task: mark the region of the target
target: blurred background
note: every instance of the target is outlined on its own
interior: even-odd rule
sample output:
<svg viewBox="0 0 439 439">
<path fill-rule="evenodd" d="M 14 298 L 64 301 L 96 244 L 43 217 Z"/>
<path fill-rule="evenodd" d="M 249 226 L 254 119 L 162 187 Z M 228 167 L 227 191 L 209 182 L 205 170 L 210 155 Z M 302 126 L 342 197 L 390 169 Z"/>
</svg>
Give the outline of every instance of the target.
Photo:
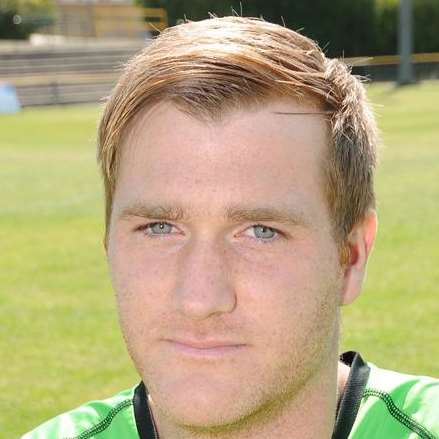
<svg viewBox="0 0 439 439">
<path fill-rule="evenodd" d="M 0 80 L 14 86 L 22 106 L 72 103 L 77 102 L 96 102 L 110 90 L 117 76 L 118 67 L 164 28 L 180 23 L 185 19 L 198 20 L 207 17 L 209 12 L 220 16 L 234 13 L 264 18 L 302 32 L 317 41 L 329 57 L 344 57 L 348 64 L 354 65 L 354 73 L 365 75 L 374 80 L 396 80 L 400 61 L 406 59 L 403 82 L 439 77 L 439 0 L 359 0 L 267 1 L 159 0 L 0 0 Z"/>
<path fill-rule="evenodd" d="M 0 365 L 0 438 L 14 438 L 52 416 L 92 399 L 102 399 L 138 382 L 120 335 L 102 246 L 104 213 L 102 188 L 95 160 L 95 132 L 105 97 L 114 85 L 124 63 L 163 29 L 183 21 L 207 18 L 210 14 L 256 16 L 298 30 L 317 41 L 329 57 L 341 57 L 356 73 L 369 78 L 367 89 L 383 136 L 376 184 L 380 225 L 378 238 L 370 263 L 364 292 L 355 304 L 344 309 L 341 350 L 359 350 L 366 359 L 382 367 L 410 373 L 439 376 L 439 297 L 439 0 L 340 0 L 288 1 L 134 0 L 0 0 Z"/>
</svg>

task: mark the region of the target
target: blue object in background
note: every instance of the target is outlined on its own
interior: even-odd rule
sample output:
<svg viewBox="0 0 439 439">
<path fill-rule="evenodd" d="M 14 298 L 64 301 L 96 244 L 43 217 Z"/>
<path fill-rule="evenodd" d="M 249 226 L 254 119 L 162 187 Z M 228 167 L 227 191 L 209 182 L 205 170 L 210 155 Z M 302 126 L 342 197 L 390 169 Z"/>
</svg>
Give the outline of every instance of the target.
<svg viewBox="0 0 439 439">
<path fill-rule="evenodd" d="M 21 107 L 17 96 L 15 87 L 10 84 L 6 83 L 0 83 L 0 113 L 15 113 L 20 111 Z"/>
</svg>

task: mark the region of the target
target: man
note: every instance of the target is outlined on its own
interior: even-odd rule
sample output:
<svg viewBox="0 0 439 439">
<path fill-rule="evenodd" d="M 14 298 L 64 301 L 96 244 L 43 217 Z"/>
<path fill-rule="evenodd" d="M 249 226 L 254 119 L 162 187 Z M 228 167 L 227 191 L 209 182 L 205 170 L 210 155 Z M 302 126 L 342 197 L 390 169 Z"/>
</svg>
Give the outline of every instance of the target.
<svg viewBox="0 0 439 439">
<path fill-rule="evenodd" d="M 106 191 L 106 250 L 116 296 L 122 331 L 131 357 L 141 379 L 141 383 L 106 400 L 90 402 L 42 425 L 24 438 L 81 438 L 242 439 L 265 438 L 335 439 L 438 438 L 439 383 L 432 378 L 411 376 L 379 369 L 352 351 L 339 357 L 340 306 L 353 302 L 360 292 L 377 225 L 373 186 L 377 132 L 362 86 L 342 62 L 327 59 L 313 41 L 291 30 L 257 19 L 226 17 L 186 23 L 165 31 L 129 63 L 106 106 L 99 130 L 98 152 Z"/>
</svg>

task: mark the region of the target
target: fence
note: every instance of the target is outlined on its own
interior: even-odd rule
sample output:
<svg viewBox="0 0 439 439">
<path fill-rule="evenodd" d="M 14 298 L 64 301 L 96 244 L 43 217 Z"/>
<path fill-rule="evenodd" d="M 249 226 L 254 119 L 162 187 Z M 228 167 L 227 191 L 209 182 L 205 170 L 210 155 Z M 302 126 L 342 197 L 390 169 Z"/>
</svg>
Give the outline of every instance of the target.
<svg viewBox="0 0 439 439">
<path fill-rule="evenodd" d="M 396 81 L 398 73 L 398 68 L 400 59 L 398 55 L 390 55 L 388 56 L 379 56 L 367 58 L 346 58 L 345 61 L 348 64 L 353 66 L 353 73 L 367 77 L 374 81 Z M 418 81 L 426 79 L 439 79 L 439 53 L 420 53 L 412 55 L 412 60 L 415 76 Z"/>
<path fill-rule="evenodd" d="M 21 106 L 51 105 L 77 103 L 98 102 L 109 93 L 120 73 L 120 69 L 127 60 L 146 44 L 141 41 L 134 42 L 73 44 L 56 47 L 36 48 L 23 46 L 17 47 L 0 48 L 0 82 L 6 82 L 15 86 Z"/>
<path fill-rule="evenodd" d="M 167 14 L 165 9 L 161 8 L 143 8 L 125 4 L 103 3 L 88 4 L 82 3 L 58 3 L 58 15 L 54 25 L 46 29 L 47 33 L 63 35 L 69 37 L 106 38 L 115 38 L 119 37 L 128 38 L 144 38 L 152 34 L 158 33 L 163 30 L 168 26 Z"/>
</svg>

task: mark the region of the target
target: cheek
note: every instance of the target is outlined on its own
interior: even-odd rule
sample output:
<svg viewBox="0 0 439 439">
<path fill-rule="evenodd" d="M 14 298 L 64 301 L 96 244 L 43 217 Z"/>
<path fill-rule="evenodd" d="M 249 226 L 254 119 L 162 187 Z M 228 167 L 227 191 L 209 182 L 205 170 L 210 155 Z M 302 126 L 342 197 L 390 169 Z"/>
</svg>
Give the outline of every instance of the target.
<svg viewBox="0 0 439 439">
<path fill-rule="evenodd" d="M 113 247 L 109 259 L 109 263 L 113 287 L 115 292 L 121 326 L 126 340 L 129 345 L 139 342 L 143 343 L 144 339 L 152 339 L 158 332 L 160 326 L 164 324 L 165 314 L 171 284 L 172 263 L 130 248 L 129 250 L 122 243 Z"/>
<path fill-rule="evenodd" d="M 236 283 L 237 287 L 238 303 L 241 303 L 243 312 L 251 320 L 250 325 L 259 333 L 267 351 L 290 352 L 295 349 L 302 349 L 312 341 L 325 337 L 330 337 L 335 327 L 337 312 L 337 300 L 338 282 L 336 266 L 330 259 L 320 257 L 318 252 L 308 251 L 301 251 L 300 255 L 291 252 L 279 260 L 266 261 L 262 264 L 250 266 L 244 263 L 239 264 L 239 282 Z"/>
<path fill-rule="evenodd" d="M 169 262 L 159 249 L 153 249 L 146 251 L 145 246 L 138 238 L 129 233 L 121 226 L 119 231 L 116 227 L 115 235 L 111 237 L 109 245 L 109 263 L 114 289 L 120 300 L 134 301 L 141 301 L 151 299 L 158 299 L 159 296 L 153 292 L 160 289 L 161 285 L 168 277 L 170 271 Z"/>
<path fill-rule="evenodd" d="M 239 255 L 229 259 L 232 270 L 236 275 L 236 283 L 243 292 L 237 296 L 244 296 L 246 301 L 254 302 L 254 305 L 261 304 L 261 311 L 277 308 L 280 312 L 287 309 L 299 313 L 307 306 L 311 306 L 316 295 L 320 296 L 317 291 L 330 275 L 330 269 L 323 264 L 317 250 L 304 244 L 295 248 L 290 248 L 286 251 L 273 254 L 268 253 L 257 258 Z"/>
</svg>

